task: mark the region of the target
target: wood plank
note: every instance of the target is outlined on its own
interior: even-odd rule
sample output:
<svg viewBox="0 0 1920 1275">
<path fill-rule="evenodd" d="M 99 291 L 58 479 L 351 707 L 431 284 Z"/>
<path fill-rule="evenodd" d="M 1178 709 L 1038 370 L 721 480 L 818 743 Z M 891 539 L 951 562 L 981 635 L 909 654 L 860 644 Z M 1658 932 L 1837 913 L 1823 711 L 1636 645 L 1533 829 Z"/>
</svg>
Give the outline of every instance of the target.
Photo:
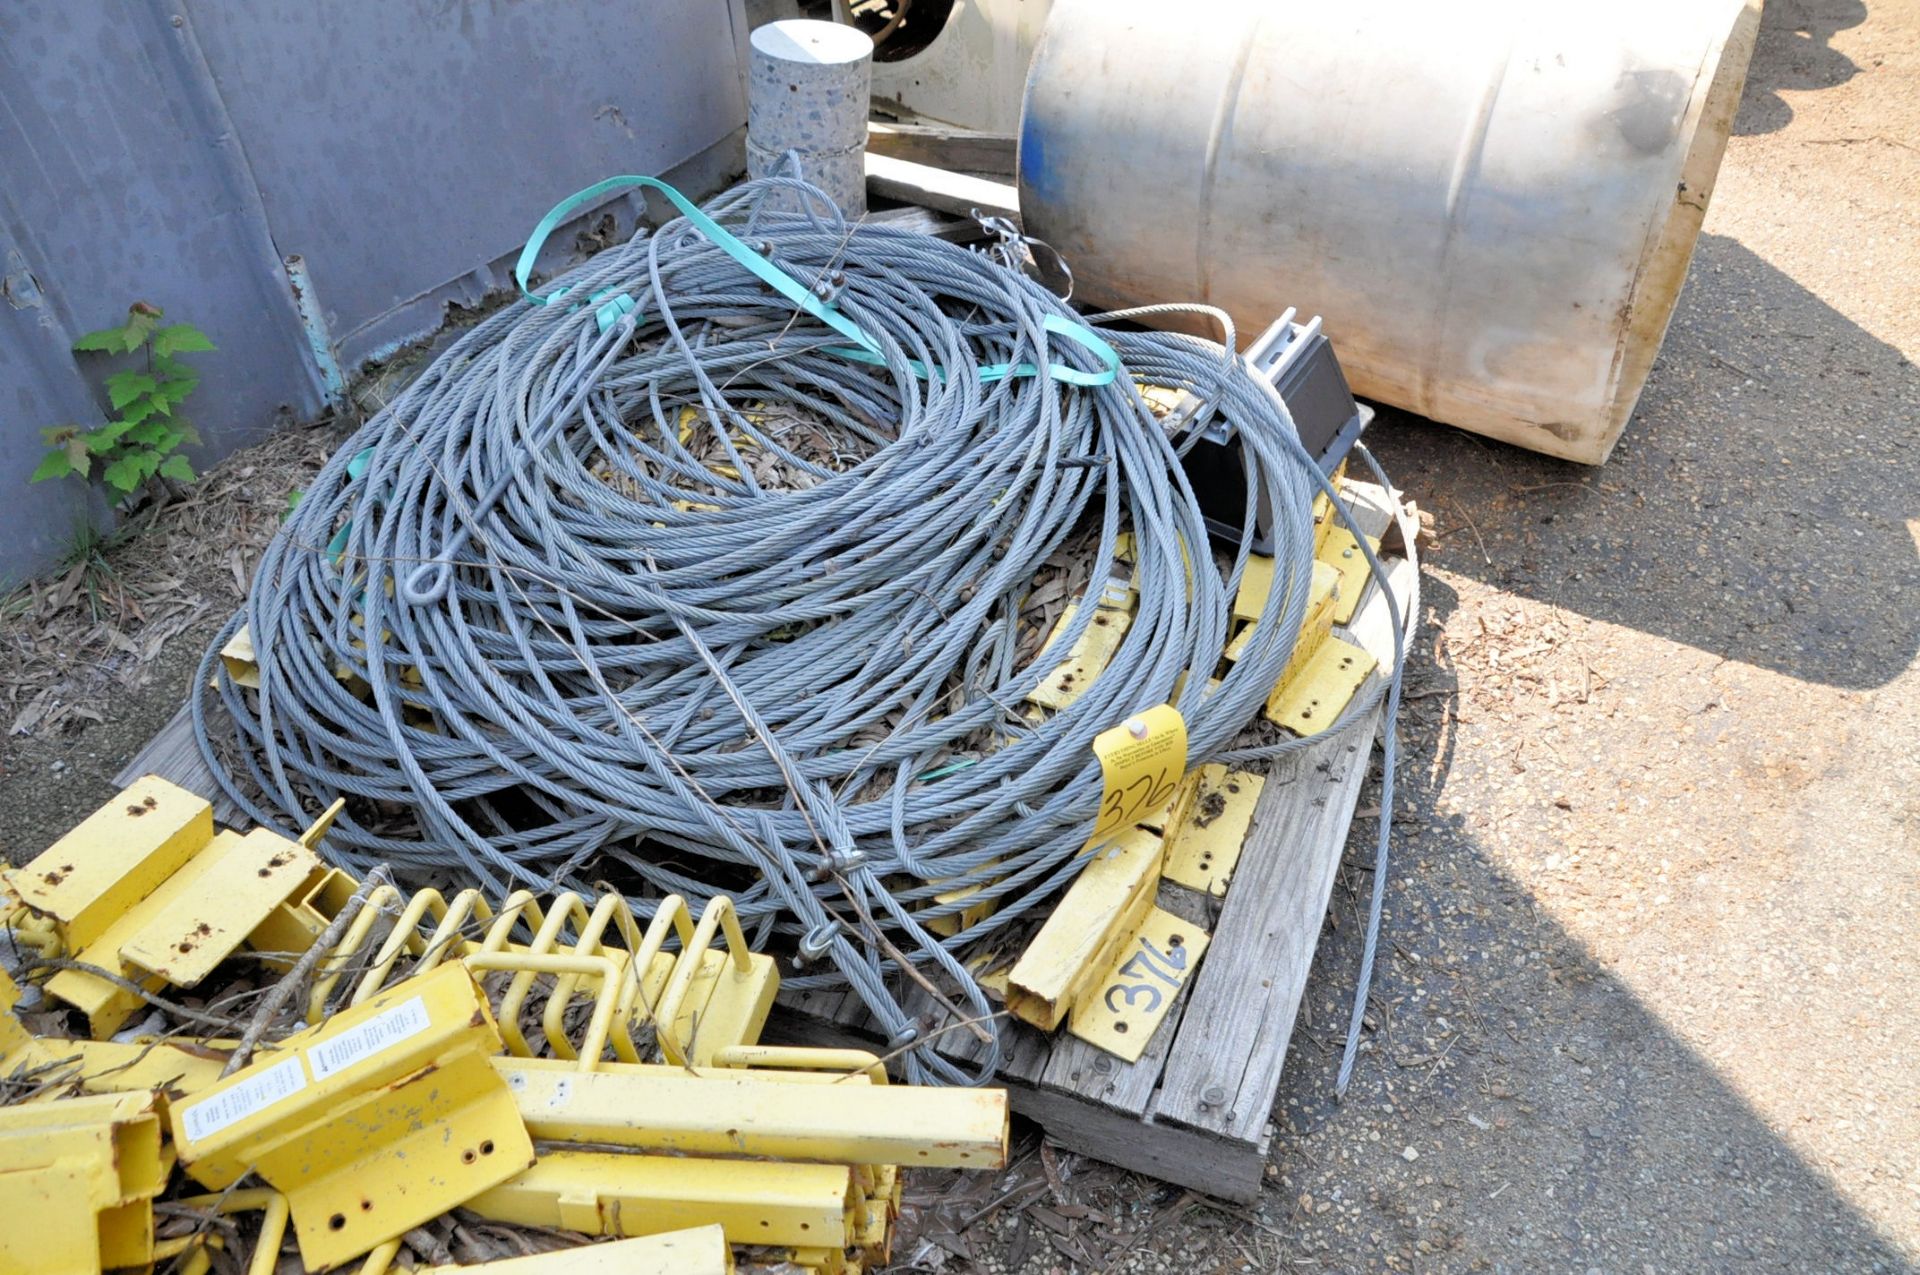
<svg viewBox="0 0 1920 1275">
<path fill-rule="evenodd" d="M 1017 170 L 1017 138 L 1014 134 L 985 132 L 940 125 L 897 124 L 869 122 L 867 152 L 957 172 L 1011 178 Z"/>
<path fill-rule="evenodd" d="M 868 189 L 873 195 L 963 215 L 974 213 L 1018 219 L 1017 191 L 1012 185 L 951 172 L 931 166 L 869 153 L 865 160 Z"/>
<path fill-rule="evenodd" d="M 128 763 L 114 778 L 115 787 L 124 788 L 147 774 L 157 775 L 212 802 L 216 821 L 227 827 L 252 827 L 253 821 L 227 795 L 207 765 L 195 738 L 190 707 L 184 704 L 173 717 Z"/>
<path fill-rule="evenodd" d="M 1251 1203 L 1257 1198 L 1265 1171 L 1269 1138 L 1232 1140 L 1129 1115 L 1057 1091 L 1020 1084 L 1007 1086 L 1010 1106 L 1018 1114 L 1041 1124 L 1050 1139 L 1066 1149 L 1208 1195 L 1240 1203 Z"/>
<path fill-rule="evenodd" d="M 1394 655 L 1393 616 L 1386 606 L 1376 601 L 1378 582 L 1370 582 L 1359 609 L 1350 624 L 1337 632 L 1366 649 L 1383 669 L 1391 667 Z M 1404 626 L 1407 610 L 1418 606 L 1418 569 L 1416 561 L 1408 558 L 1383 559 L 1399 610 L 1399 618 Z"/>
<path fill-rule="evenodd" d="M 1268 776 L 1235 877 L 1162 1078 L 1162 1088 L 1152 1108 L 1155 1118 L 1240 1139 L 1258 1137 L 1266 1126 L 1367 761 L 1377 713 L 1339 735 L 1283 759 Z"/>
<path fill-rule="evenodd" d="M 1268 777 L 1243 856 L 1186 1015 L 1184 1028 L 1170 1055 L 1152 1111 L 1157 1119 L 1243 1138 L 1263 1130 L 1269 1118 L 1321 927 L 1384 705 L 1346 731 L 1282 761 Z M 1355 626 L 1377 631 L 1376 614 L 1388 610 L 1378 584 L 1370 584 Z M 1416 562 L 1402 576 L 1411 588 Z"/>
</svg>

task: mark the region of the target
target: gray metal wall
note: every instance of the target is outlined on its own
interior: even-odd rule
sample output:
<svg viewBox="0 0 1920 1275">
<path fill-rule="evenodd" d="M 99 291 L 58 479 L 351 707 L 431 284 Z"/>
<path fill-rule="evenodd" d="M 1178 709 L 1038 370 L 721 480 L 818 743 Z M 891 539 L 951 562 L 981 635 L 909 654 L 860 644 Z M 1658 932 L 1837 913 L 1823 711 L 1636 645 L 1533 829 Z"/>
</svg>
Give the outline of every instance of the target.
<svg viewBox="0 0 1920 1275">
<path fill-rule="evenodd" d="M 680 172 L 697 196 L 738 170 L 745 27 L 738 0 L 7 0 L 0 4 L 0 584 L 49 566 L 104 504 L 79 480 L 27 485 L 46 425 L 100 420 L 108 358 L 68 353 L 75 335 L 121 321 L 129 301 L 146 300 L 208 332 L 220 351 L 192 357 L 203 378 L 186 411 L 204 436 L 199 465 L 262 437 L 281 421 L 319 414 L 347 371 L 439 327 L 449 301 L 470 305 L 508 282 L 507 267 L 535 220 L 561 197 L 608 174 Z M 629 198 L 617 210 L 623 234 L 641 205 Z M 564 255 L 572 236 L 550 241 Z"/>
</svg>

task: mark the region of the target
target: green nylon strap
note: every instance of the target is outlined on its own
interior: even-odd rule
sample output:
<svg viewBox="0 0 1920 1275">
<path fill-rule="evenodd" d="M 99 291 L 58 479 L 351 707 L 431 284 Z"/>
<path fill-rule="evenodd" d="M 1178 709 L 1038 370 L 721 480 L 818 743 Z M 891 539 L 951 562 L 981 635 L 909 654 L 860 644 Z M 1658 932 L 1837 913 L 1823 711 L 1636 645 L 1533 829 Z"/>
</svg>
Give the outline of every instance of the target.
<svg viewBox="0 0 1920 1275">
<path fill-rule="evenodd" d="M 886 365 L 878 343 L 849 318 L 727 230 L 669 184 L 649 176 L 627 175 L 607 178 L 563 200 L 541 219 L 516 262 L 514 274 L 522 294 L 535 304 L 551 304 L 565 295 L 566 287 L 542 296 L 528 289 L 529 276 L 542 246 L 554 230 L 581 208 L 623 187 L 642 187 L 660 192 L 706 237 L 730 257 L 814 318 L 856 343 L 856 347 L 827 347 L 837 356 L 872 365 Z M 1106 366 L 1099 372 L 1086 372 L 1050 363 L 1046 373 L 1058 382 L 1091 387 L 1112 383 L 1120 363 L 1118 353 L 1091 329 L 1050 315 L 1043 321 L 1044 330 L 1074 341 L 1095 353 Z M 623 293 L 601 304 L 602 293 L 592 298 L 602 331 L 634 308 L 634 301 Z M 984 366 L 978 373 L 982 382 L 1039 374 L 1039 369 L 1030 362 Z M 937 379 L 943 374 L 911 359 L 908 364 L 921 379 Z"/>
</svg>

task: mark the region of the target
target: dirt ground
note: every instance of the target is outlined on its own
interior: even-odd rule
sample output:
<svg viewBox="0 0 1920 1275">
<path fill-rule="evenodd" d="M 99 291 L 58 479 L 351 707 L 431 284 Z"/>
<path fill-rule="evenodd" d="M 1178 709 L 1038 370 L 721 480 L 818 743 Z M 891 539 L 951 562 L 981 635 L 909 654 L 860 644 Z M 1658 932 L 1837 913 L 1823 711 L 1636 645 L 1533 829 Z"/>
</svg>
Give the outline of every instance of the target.
<svg viewBox="0 0 1920 1275">
<path fill-rule="evenodd" d="M 1226 1208 L 1023 1141 L 1016 1166 L 998 1180 L 920 1179 L 909 1224 L 967 1222 L 963 1249 L 905 1242 L 898 1270 L 1080 1270 L 1897 1271 L 1920 1259 L 1920 857 L 1920 354 L 1920 1 L 1770 0 L 1741 115 L 1682 302 L 1638 413 L 1610 465 L 1587 471 L 1387 413 L 1373 436 L 1388 470 L 1434 514 L 1439 541 L 1426 552 L 1424 637 L 1410 670 L 1397 853 L 1366 1053 L 1344 1104 L 1330 1092 L 1369 879 L 1358 854 L 1342 874 L 1282 1092 L 1268 1188 L 1251 1208 Z M 230 599 L 164 644 L 146 685 L 117 694 L 97 724 L 78 718 L 0 743 L 0 852 L 30 854 L 109 794 L 109 778 L 179 703 L 204 636 Z"/>
</svg>

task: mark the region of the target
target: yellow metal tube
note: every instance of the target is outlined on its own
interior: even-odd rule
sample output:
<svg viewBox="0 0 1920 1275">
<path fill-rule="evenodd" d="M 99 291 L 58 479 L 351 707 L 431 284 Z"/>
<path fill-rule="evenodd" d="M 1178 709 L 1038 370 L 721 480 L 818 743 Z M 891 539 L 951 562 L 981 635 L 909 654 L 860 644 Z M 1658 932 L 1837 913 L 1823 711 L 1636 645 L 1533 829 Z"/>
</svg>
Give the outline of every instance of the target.
<svg viewBox="0 0 1920 1275">
<path fill-rule="evenodd" d="M 607 1236 L 638 1236 L 708 1224 L 722 1225 L 731 1243 L 844 1248 L 852 1241 L 857 1211 L 865 1206 L 847 1166 L 564 1150 L 545 1152 L 532 1169 L 471 1199 L 465 1207 L 489 1220 L 559 1228 Z"/>
<path fill-rule="evenodd" d="M 463 958 L 468 968 L 477 971 L 500 970 L 522 972 L 529 978 L 536 973 L 554 974 L 597 975 L 604 981 L 577 1058 L 580 1070 L 590 1070 L 598 1062 L 609 1037 L 618 1000 L 619 969 L 609 957 L 513 952 L 479 952 Z M 519 1004 L 510 1000 L 511 993 L 501 1001 L 500 1030 L 513 1052 L 525 1055 L 532 1054 L 509 1011 L 517 1012 Z"/>
<path fill-rule="evenodd" d="M 324 1019 L 326 1005 L 335 987 L 346 972 L 354 957 L 365 948 L 385 909 L 403 897 L 393 886 L 381 885 L 369 893 L 359 912 L 354 917 L 340 943 L 322 962 L 322 971 L 315 980 L 308 1001 L 308 1021 L 317 1023 Z"/>
<path fill-rule="evenodd" d="M 731 1275 L 734 1269 L 730 1247 L 720 1226 L 706 1226 L 526 1256 L 501 1259 L 470 1266 L 433 1267 L 424 1275 L 454 1275 L 467 1271 L 483 1271 L 490 1275 Z"/>
<path fill-rule="evenodd" d="M 382 1243 L 369 1252 L 359 1271 L 359 1275 L 386 1275 L 397 1255 L 402 1242 L 398 1237 Z"/>
<path fill-rule="evenodd" d="M 732 1045 L 716 1052 L 714 1066 L 730 1068 L 782 1068 L 809 1071 L 835 1071 L 853 1075 L 864 1075 L 875 1085 L 886 1085 L 889 1080 L 884 1064 L 877 1056 L 865 1050 L 763 1045 Z"/>
<path fill-rule="evenodd" d="M 1009 1105 L 1004 1090 L 885 1085 L 873 1082 L 865 1072 L 846 1072 L 842 1059 L 827 1060 L 825 1072 L 706 1069 L 695 1074 L 671 1065 L 607 1066 L 586 1073 L 537 1061 L 497 1057 L 493 1068 L 505 1078 L 522 1120 L 534 1138 L 549 1142 L 595 1144 L 682 1155 L 738 1156 L 844 1165 L 908 1165 L 996 1169 L 1006 1162 Z"/>
<path fill-rule="evenodd" d="M 409 953 L 417 958 L 409 973 L 419 975 L 443 962 L 449 954 L 457 956 L 469 943 L 460 933 L 470 919 L 490 920 L 492 913 L 480 891 L 471 888 L 458 892 L 450 902 L 436 890 L 423 890 L 411 898 L 368 971 L 359 979 L 348 1005 L 360 1004 L 383 988 L 396 962 Z M 436 926 L 427 938 L 421 939 L 418 928 L 431 916 Z"/>
<path fill-rule="evenodd" d="M 196 1209 L 212 1209 L 222 1214 L 258 1211 L 262 1213 L 260 1234 L 249 1263 L 248 1275 L 273 1275 L 284 1239 L 291 1209 L 286 1196 L 275 1190 L 257 1188 L 230 1191 L 223 1194 L 202 1195 L 183 1199 L 177 1202 Z M 158 1242 L 155 1247 L 155 1260 L 173 1255 L 160 1253 Z"/>
</svg>

